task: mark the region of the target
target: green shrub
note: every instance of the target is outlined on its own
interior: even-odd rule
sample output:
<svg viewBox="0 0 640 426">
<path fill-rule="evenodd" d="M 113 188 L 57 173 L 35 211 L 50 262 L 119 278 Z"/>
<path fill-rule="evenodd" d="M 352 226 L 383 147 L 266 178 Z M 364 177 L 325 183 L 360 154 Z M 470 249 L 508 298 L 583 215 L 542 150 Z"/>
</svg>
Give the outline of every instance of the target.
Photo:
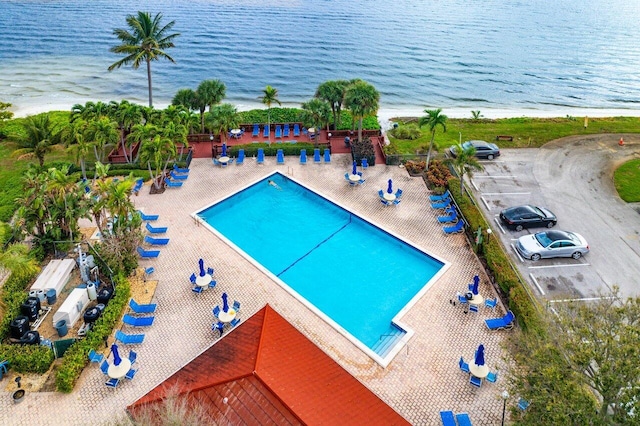
<svg viewBox="0 0 640 426">
<path fill-rule="evenodd" d="M 254 144 L 250 144 L 232 146 L 228 147 L 228 154 L 232 157 L 237 157 L 238 151 L 240 149 L 245 149 L 245 157 L 252 157 L 256 156 L 259 148 L 263 148 L 265 156 L 275 156 L 278 149 L 282 149 L 285 156 L 299 156 L 301 149 L 306 149 L 308 155 L 312 155 L 315 147 L 313 143 L 297 143 L 295 144 L 279 143 L 266 144 L 262 143 Z"/>
<path fill-rule="evenodd" d="M 440 161 L 436 160 L 432 160 L 429 165 L 429 169 L 426 174 L 426 179 L 429 189 L 440 188 L 444 188 L 448 185 L 448 181 L 452 176 L 450 171 L 446 165 Z"/>
<path fill-rule="evenodd" d="M 48 371 L 54 360 L 54 354 L 50 347 L 38 345 L 0 344 L 0 360 L 9 360 L 10 368 L 20 373 L 33 373 L 42 374 Z"/>
<path fill-rule="evenodd" d="M 422 132 L 416 124 L 408 124 L 410 125 L 400 126 L 391 130 L 390 132 L 392 136 L 398 139 L 407 140 L 416 140 L 422 136 Z"/>
<path fill-rule="evenodd" d="M 364 158 L 366 158 L 369 165 L 374 167 L 375 163 L 375 151 L 371 141 L 369 137 L 363 137 L 362 141 L 357 140 L 353 140 L 351 143 L 353 155 L 355 159 L 359 162 Z"/>
</svg>

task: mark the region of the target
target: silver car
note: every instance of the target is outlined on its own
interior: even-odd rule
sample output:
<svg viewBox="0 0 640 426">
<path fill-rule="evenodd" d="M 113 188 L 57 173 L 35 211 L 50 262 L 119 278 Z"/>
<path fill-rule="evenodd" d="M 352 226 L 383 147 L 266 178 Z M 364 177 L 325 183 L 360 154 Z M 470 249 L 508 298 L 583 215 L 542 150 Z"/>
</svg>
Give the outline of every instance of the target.
<svg viewBox="0 0 640 426">
<path fill-rule="evenodd" d="M 500 151 L 497 145 L 480 140 L 469 140 L 471 141 L 466 141 L 461 145 L 465 150 L 470 147 L 475 147 L 475 156 L 478 158 L 484 158 L 489 160 L 493 160 L 496 157 L 500 156 Z M 449 151 L 454 158 L 456 157 L 457 153 L 457 146 L 454 145 L 449 148 Z"/>
<path fill-rule="evenodd" d="M 518 251 L 524 258 L 536 261 L 542 258 L 571 257 L 577 260 L 589 251 L 589 247 L 585 239 L 580 235 L 576 233 L 558 230 L 550 230 L 520 237 L 517 241 L 516 247 Z"/>
</svg>

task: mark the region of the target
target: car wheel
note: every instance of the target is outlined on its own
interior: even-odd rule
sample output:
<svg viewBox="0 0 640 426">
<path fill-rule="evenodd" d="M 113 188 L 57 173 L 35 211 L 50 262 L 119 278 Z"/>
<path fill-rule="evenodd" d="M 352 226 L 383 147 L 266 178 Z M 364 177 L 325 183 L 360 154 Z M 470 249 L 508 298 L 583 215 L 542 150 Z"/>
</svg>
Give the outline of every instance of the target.
<svg viewBox="0 0 640 426">
<path fill-rule="evenodd" d="M 541 255 L 538 253 L 536 253 L 531 256 L 531 260 L 536 261 L 540 260 L 541 259 Z"/>
<path fill-rule="evenodd" d="M 494 155 L 493 154 L 489 154 L 487 157 L 488 160 L 492 160 L 494 159 Z"/>
<path fill-rule="evenodd" d="M 553 228 L 551 227 L 555 226 L 556 222 L 548 222 L 547 224 L 547 228 Z"/>
<path fill-rule="evenodd" d="M 578 251 L 577 251 L 573 253 L 571 257 L 576 260 L 582 257 L 582 253 Z"/>
<path fill-rule="evenodd" d="M 523 226 L 522 225 L 518 225 L 515 227 L 515 231 L 519 231 L 518 232 L 523 230 Z"/>
</svg>

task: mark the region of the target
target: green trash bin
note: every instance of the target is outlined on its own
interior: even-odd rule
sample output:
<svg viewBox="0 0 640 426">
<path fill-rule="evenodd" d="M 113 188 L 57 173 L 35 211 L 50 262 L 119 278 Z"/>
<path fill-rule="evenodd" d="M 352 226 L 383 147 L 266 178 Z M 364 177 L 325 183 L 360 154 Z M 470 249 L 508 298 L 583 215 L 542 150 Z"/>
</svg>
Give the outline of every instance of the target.
<svg viewBox="0 0 640 426">
<path fill-rule="evenodd" d="M 61 337 L 67 335 L 68 331 L 67 321 L 65 320 L 61 320 L 57 322 L 56 321 L 55 328 L 58 332 L 58 336 Z"/>
</svg>

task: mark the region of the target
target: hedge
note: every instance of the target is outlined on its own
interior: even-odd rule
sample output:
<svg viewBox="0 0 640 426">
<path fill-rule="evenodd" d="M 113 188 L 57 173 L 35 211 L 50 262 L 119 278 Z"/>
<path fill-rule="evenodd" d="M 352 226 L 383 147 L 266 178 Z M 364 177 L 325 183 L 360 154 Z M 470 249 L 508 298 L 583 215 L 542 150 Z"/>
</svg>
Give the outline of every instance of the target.
<svg viewBox="0 0 640 426">
<path fill-rule="evenodd" d="M 35 373 L 42 374 L 48 371 L 54 360 L 54 355 L 51 347 L 40 345 L 0 344 L 0 361 L 8 359 L 10 368 L 20 373 Z"/>
<path fill-rule="evenodd" d="M 236 157 L 239 149 L 245 149 L 245 157 L 251 157 L 256 156 L 259 148 L 263 148 L 265 156 L 276 156 L 277 150 L 282 149 L 285 156 L 300 156 L 300 149 L 306 149 L 308 156 L 313 155 L 313 151 L 315 147 L 313 143 L 299 143 L 293 144 L 281 143 L 263 144 L 265 143 L 254 144 L 250 144 L 230 146 L 227 151 L 231 157 Z"/>
<path fill-rule="evenodd" d="M 58 391 L 66 393 L 71 392 L 84 368 L 89 363 L 88 354 L 91 349 L 101 351 L 107 340 L 112 333 L 115 327 L 120 321 L 130 298 L 130 286 L 128 280 L 121 276 L 115 277 L 115 292 L 113 297 L 108 303 L 103 313 L 83 339 L 77 341 L 66 350 L 63 361 L 56 373 L 56 387 Z"/>
</svg>

